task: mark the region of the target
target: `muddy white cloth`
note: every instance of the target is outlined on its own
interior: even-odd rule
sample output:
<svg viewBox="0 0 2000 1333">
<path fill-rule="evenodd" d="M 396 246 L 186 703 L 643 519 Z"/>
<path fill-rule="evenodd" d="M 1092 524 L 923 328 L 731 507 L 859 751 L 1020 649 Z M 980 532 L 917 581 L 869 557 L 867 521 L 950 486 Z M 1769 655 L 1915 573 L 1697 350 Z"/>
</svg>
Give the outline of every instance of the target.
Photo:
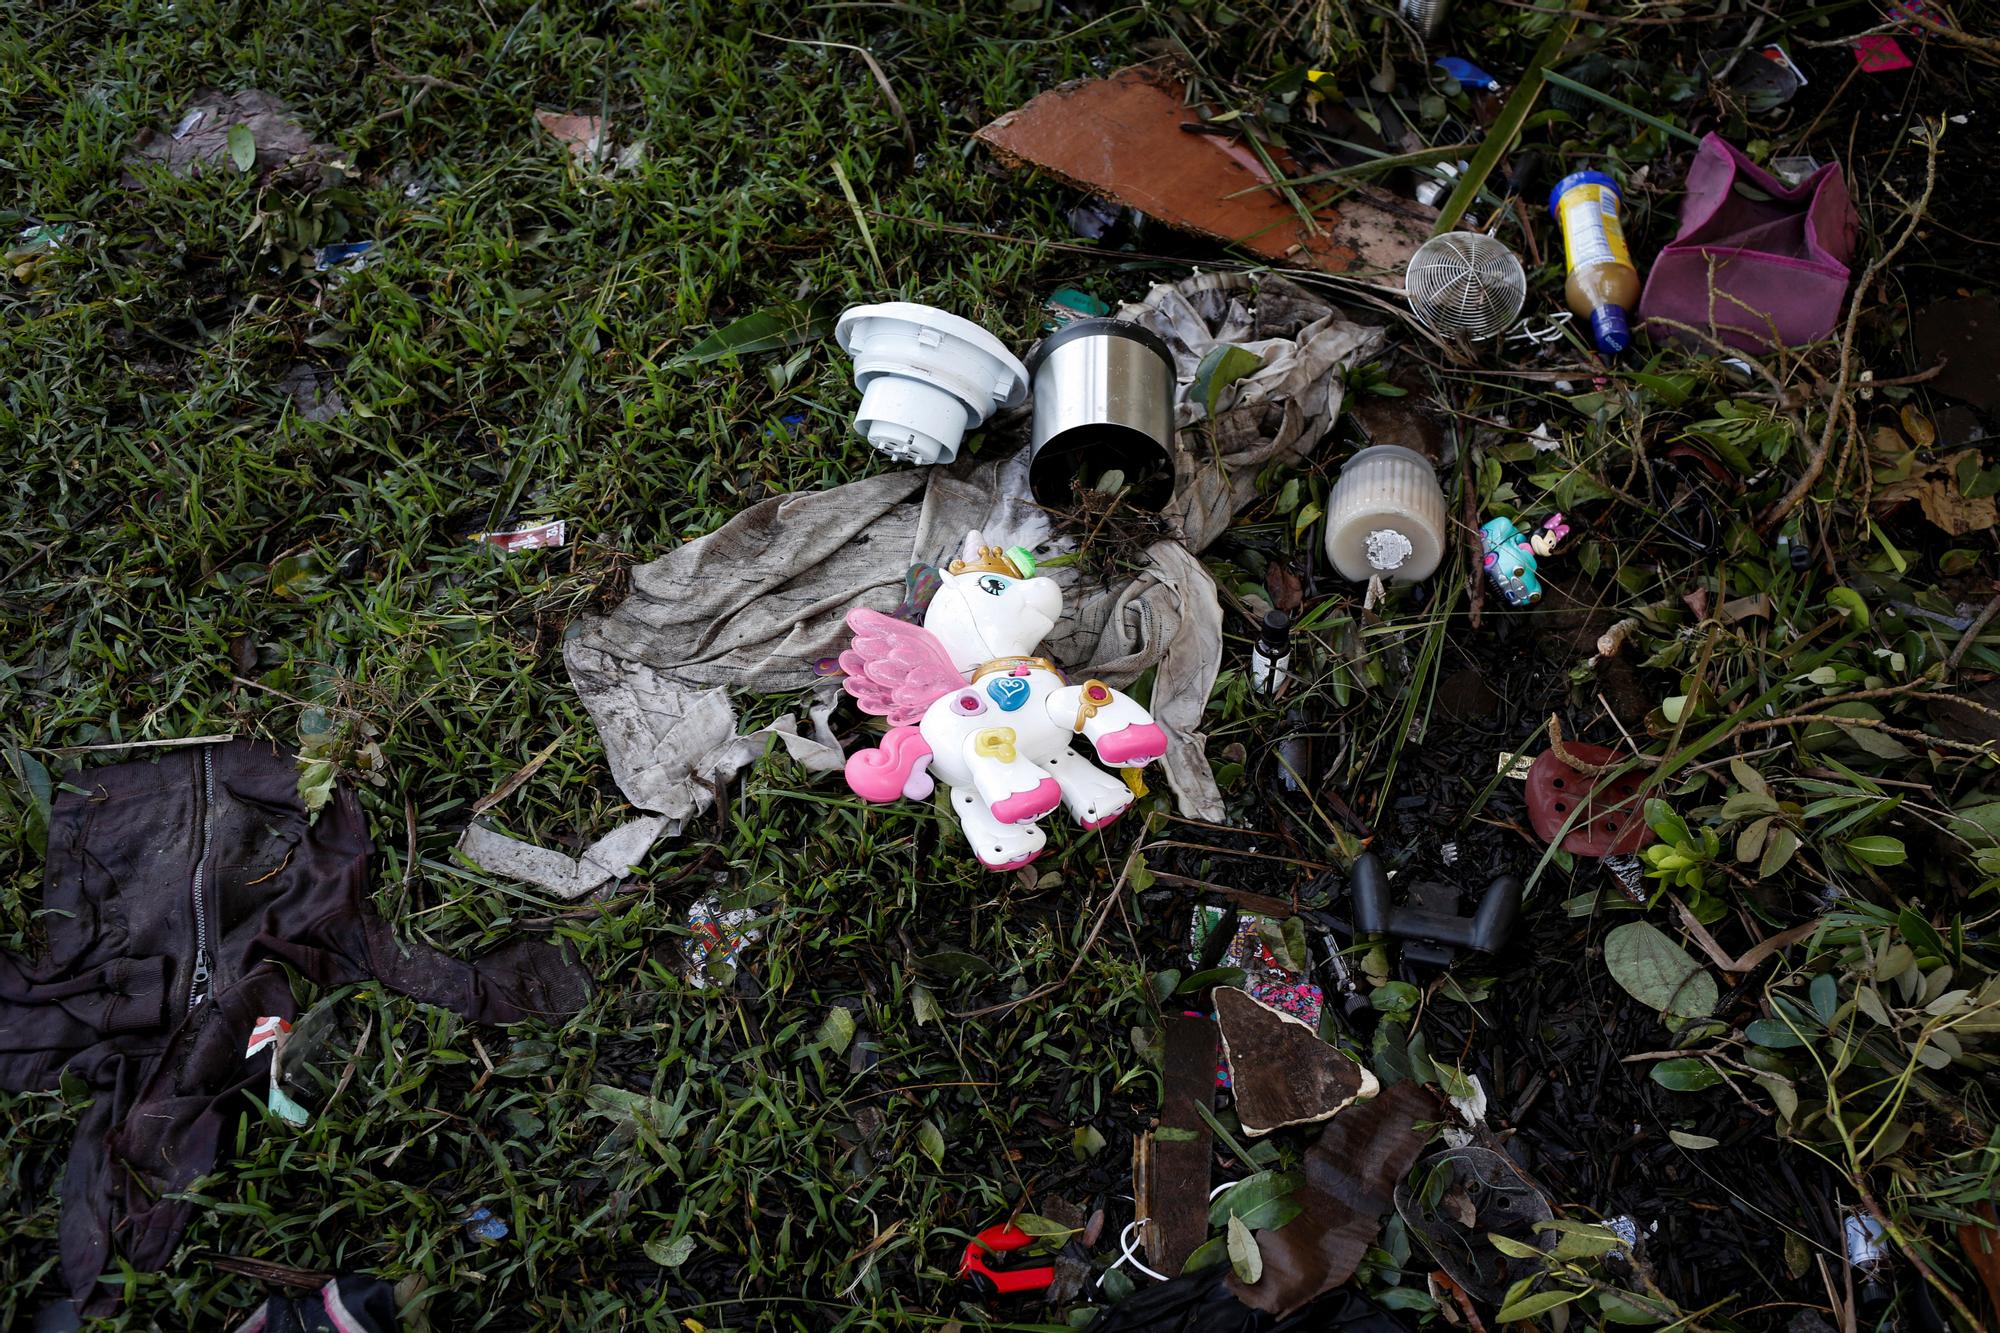
<svg viewBox="0 0 2000 1333">
<path fill-rule="evenodd" d="M 1382 330 L 1349 323 L 1317 297 L 1275 277 L 1224 273 L 1154 288 L 1145 301 L 1120 311 L 1168 340 L 1183 385 L 1212 347 L 1232 342 L 1261 356 L 1261 367 L 1223 391 L 1214 423 L 1203 424 L 1200 404 L 1180 404 L 1179 486 L 1166 514 L 1172 536 L 1148 544 L 1143 565 L 1106 568 L 1102 552 L 1049 566 L 1075 547 L 1028 498 L 1026 448 L 994 452 L 991 436 L 1023 426 L 1020 416 L 990 429 L 987 456 L 966 456 L 947 467 L 889 472 L 829 490 L 770 498 L 634 572 L 631 595 L 609 614 L 574 625 L 564 653 L 571 678 L 600 731 L 614 779 L 643 817 L 612 832 L 578 858 L 548 851 L 474 825 L 460 849 L 481 867 L 572 899 L 629 873 L 659 836 L 672 836 L 714 801 L 716 788 L 776 741 L 810 772 L 837 772 L 845 760 L 827 722 L 839 685 L 814 669 L 848 644 L 844 615 L 858 605 L 892 613 L 902 600 L 910 566 L 947 560 L 974 527 L 993 545 L 1028 547 L 1063 586 L 1066 612 L 1044 649 L 1067 671 L 1124 688 L 1154 668 L 1149 709 L 1170 737 L 1163 772 L 1183 814 L 1218 821 L 1224 813 L 1199 726 L 1221 660 L 1222 616 L 1214 584 L 1196 557 L 1254 495 L 1256 475 L 1268 462 L 1299 462 L 1332 426 L 1342 401 L 1343 371 L 1380 348 Z M 783 694 L 810 690 L 812 734 L 802 734 L 792 718 L 741 736 L 730 694 Z"/>
</svg>

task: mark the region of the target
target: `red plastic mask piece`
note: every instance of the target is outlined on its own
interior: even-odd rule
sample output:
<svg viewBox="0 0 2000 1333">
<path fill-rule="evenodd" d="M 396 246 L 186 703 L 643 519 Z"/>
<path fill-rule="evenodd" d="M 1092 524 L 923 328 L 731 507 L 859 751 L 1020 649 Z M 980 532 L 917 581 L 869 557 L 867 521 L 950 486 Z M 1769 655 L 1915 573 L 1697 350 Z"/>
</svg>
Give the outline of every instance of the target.
<svg viewBox="0 0 2000 1333">
<path fill-rule="evenodd" d="M 1637 769 L 1615 777 L 1608 773 L 1586 774 L 1565 764 L 1552 750 L 1543 752 L 1532 764 L 1526 782 L 1526 799 L 1535 833 L 1545 841 L 1552 841 L 1568 819 L 1575 817 L 1560 849 L 1574 855 L 1594 858 L 1629 853 L 1658 840 L 1641 815 L 1637 796 L 1644 774 Z M 1563 747 L 1574 758 L 1586 764 L 1615 766 L 1631 756 L 1601 746 L 1569 742 Z M 1602 787 L 1593 801 L 1590 795 Z"/>
</svg>

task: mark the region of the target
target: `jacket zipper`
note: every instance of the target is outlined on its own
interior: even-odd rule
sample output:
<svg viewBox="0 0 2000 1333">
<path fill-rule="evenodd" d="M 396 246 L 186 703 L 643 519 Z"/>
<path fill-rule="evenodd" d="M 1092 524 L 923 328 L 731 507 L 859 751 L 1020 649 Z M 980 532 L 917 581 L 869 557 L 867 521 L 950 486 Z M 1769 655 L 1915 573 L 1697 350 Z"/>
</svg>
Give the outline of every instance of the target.
<svg viewBox="0 0 2000 1333">
<path fill-rule="evenodd" d="M 200 750 L 203 792 L 201 830 L 198 856 L 191 883 L 191 902 L 194 919 L 196 950 L 188 1004 L 190 1014 L 208 998 L 211 978 L 211 960 L 209 949 L 205 887 L 206 866 L 212 841 L 214 786 L 213 759 L 209 748 L 205 746 Z"/>
</svg>

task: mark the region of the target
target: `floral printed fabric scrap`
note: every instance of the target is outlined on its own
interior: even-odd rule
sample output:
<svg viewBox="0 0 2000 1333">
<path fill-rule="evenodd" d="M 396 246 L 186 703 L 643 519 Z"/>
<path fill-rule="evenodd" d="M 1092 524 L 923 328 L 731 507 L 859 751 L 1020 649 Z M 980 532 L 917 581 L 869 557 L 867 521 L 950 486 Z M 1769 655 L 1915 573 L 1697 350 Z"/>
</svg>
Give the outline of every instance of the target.
<svg viewBox="0 0 2000 1333">
<path fill-rule="evenodd" d="M 1325 1003 L 1321 988 L 1284 966 L 1265 940 L 1263 927 L 1275 932 L 1280 926 L 1279 920 L 1242 912 L 1238 917 L 1235 934 L 1220 957 L 1217 966 L 1241 969 L 1246 976 L 1241 989 L 1264 1003 L 1316 1027 Z M 1220 907 L 1198 907 L 1191 919 L 1190 958 L 1198 964 L 1211 931 L 1219 927 L 1226 913 Z M 1232 1087 L 1226 1060 L 1218 1058 L 1217 1086 Z"/>
</svg>

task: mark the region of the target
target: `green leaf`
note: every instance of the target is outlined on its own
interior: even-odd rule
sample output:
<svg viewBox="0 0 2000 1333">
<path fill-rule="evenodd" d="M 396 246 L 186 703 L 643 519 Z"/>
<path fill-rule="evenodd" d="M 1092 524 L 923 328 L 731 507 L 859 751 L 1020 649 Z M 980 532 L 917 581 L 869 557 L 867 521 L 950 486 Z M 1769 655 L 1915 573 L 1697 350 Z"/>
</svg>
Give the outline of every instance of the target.
<svg viewBox="0 0 2000 1333">
<path fill-rule="evenodd" d="M 928 972 L 957 979 L 990 975 L 995 971 L 991 963 L 979 956 L 963 950 L 946 948 L 929 954 L 916 956 L 913 960 L 918 968 Z"/>
<path fill-rule="evenodd" d="M 1263 359 L 1256 353 L 1232 344 L 1223 344 L 1210 350 L 1198 365 L 1188 394 L 1203 404 L 1206 415 L 1212 418 L 1216 413 L 1219 396 L 1230 385 L 1261 368 Z"/>
<path fill-rule="evenodd" d="M 1826 602 L 1828 609 L 1848 619 L 1854 629 L 1868 629 L 1870 622 L 1870 615 L 1865 601 L 1860 594 L 1851 588 L 1837 587 L 1828 591 Z"/>
<path fill-rule="evenodd" d="M 1559 1237 L 1551 1254 L 1555 1259 L 1593 1258 L 1606 1254 L 1622 1247 L 1625 1242 L 1617 1233 L 1605 1227 L 1558 1218 L 1534 1223 L 1534 1229 L 1537 1234 L 1554 1233 Z"/>
<path fill-rule="evenodd" d="M 1455 1067 L 1439 1061 L 1433 1061 L 1433 1068 L 1441 1086 L 1448 1098 L 1464 1100 L 1475 1099 L 1479 1091 L 1472 1079 Z"/>
<path fill-rule="evenodd" d="M 1182 1269 L 1183 1275 L 1203 1270 L 1224 1262 L 1228 1259 L 1227 1238 L 1226 1234 L 1211 1238 L 1196 1249 L 1189 1257 Z"/>
<path fill-rule="evenodd" d="M 1754 815 L 1769 815 L 1779 813 L 1779 803 L 1767 793 L 1746 791 L 1731 795 L 1722 805 L 1720 813 L 1723 819 L 1730 822 Z"/>
<path fill-rule="evenodd" d="M 1299 537 L 1323 516 L 1323 511 L 1317 502 L 1307 502 L 1294 517 L 1292 525 L 1295 539 Z M 1288 922 L 1296 919 L 1287 917 Z"/>
<path fill-rule="evenodd" d="M 1643 812 L 1648 823 L 1663 842 L 1673 845 L 1691 844 L 1693 839 L 1684 820 L 1664 801 L 1658 798 L 1650 798 L 1644 803 Z"/>
<path fill-rule="evenodd" d="M 5 752 L 10 764 L 28 790 L 41 826 L 46 827 L 50 818 L 54 784 L 46 767 L 28 752 L 9 746 Z"/>
<path fill-rule="evenodd" d="M 227 149 L 232 162 L 240 173 L 247 173 L 252 170 L 255 164 L 257 150 L 254 135 L 247 124 L 240 123 L 229 127 L 226 136 Z"/>
<path fill-rule="evenodd" d="M 1530 1319 L 1579 1299 L 1583 1292 L 1559 1289 L 1532 1294 L 1503 1307 L 1495 1317 L 1499 1323 Z"/>
<path fill-rule="evenodd" d="M 1263 1267 L 1261 1252 L 1251 1231 L 1240 1217 L 1232 1215 L 1227 1224 L 1227 1248 L 1231 1266 L 1238 1280 L 1247 1285 L 1254 1285 L 1261 1278 Z"/>
<path fill-rule="evenodd" d="M 1072 1141 L 1073 1152 L 1078 1161 L 1083 1161 L 1101 1151 L 1106 1145 L 1106 1140 L 1100 1131 L 1093 1125 L 1083 1125 L 1073 1132 Z"/>
<path fill-rule="evenodd" d="M 1650 395 L 1670 407 L 1679 407 L 1686 401 L 1694 386 L 1694 377 L 1686 374 L 1662 375 L 1636 371 L 1631 373 L 1631 379 Z"/>
<path fill-rule="evenodd" d="M 1951 831 L 1974 845 L 1982 847 L 2000 845 L 2000 801 L 1985 801 L 1969 805 L 1953 812 L 1948 819 Z"/>
<path fill-rule="evenodd" d="M 1421 991 L 1411 983 L 1399 981 L 1391 981 L 1371 990 L 1368 1000 L 1372 1008 L 1385 1015 L 1398 1016 L 1405 1015 L 1413 1010 L 1421 997 Z"/>
<path fill-rule="evenodd" d="M 1690 1057 L 1681 1057 L 1661 1062 L 1650 1071 L 1650 1076 L 1655 1082 L 1672 1091 L 1695 1092 L 1711 1088 L 1724 1081 L 1723 1076 L 1701 1059 Z"/>
<path fill-rule="evenodd" d="M 1777 873 L 1794 855 L 1799 845 L 1798 835 L 1791 829 L 1786 827 L 1776 827 L 1770 835 L 1759 863 L 1759 878 L 1767 878 Z"/>
<path fill-rule="evenodd" d="M 1605 963 L 1614 980 L 1639 1001 L 1656 1010 L 1686 1018 L 1705 1018 L 1713 1012 L 1720 995 L 1715 979 L 1682 947 L 1649 922 L 1640 921 L 1623 924 L 1610 932 L 1604 946 Z"/>
<path fill-rule="evenodd" d="M 1913 752 L 1898 739 L 1874 728 L 1864 726 L 1834 724 L 1846 739 L 1865 752 L 1878 758 L 1895 760 L 1909 758 Z"/>
<path fill-rule="evenodd" d="M 1672 1142 L 1686 1149 L 1693 1150 L 1702 1150 L 1719 1146 L 1719 1140 L 1708 1136 L 1694 1134 L 1670 1129 L 1668 1135 Z"/>
<path fill-rule="evenodd" d="M 1183 979 L 1175 986 L 1172 993 L 1183 995 L 1210 989 L 1217 986 L 1240 987 L 1247 976 L 1242 968 L 1220 967 L 1197 972 Z"/>
<path fill-rule="evenodd" d="M 1637 1298 L 1627 1293 L 1619 1293 L 1600 1289 L 1598 1296 L 1598 1312 L 1607 1322 L 1630 1326 L 1655 1326 L 1673 1321 L 1677 1312 L 1639 1304 Z"/>
<path fill-rule="evenodd" d="M 919 1028 L 929 1023 L 936 1023 L 942 1025 L 944 1016 L 940 1005 L 928 987 L 918 984 L 912 988 L 912 1006 L 915 1021 Z"/>
<path fill-rule="evenodd" d="M 316 815 L 331 799 L 337 775 L 336 765 L 329 759 L 314 759 L 301 766 L 298 782 L 298 794 L 302 805 L 309 814 Z"/>
<path fill-rule="evenodd" d="M 1916 954 L 1940 960 L 1948 956 L 1944 939 L 1933 925 L 1911 908 L 1903 908 L 1897 916 L 1897 928 L 1902 937 Z"/>
<path fill-rule="evenodd" d="M 1546 1257 L 1544 1252 L 1535 1246 L 1500 1233 L 1488 1233 L 1486 1238 L 1493 1247 L 1508 1257 L 1538 1261 Z"/>
<path fill-rule="evenodd" d="M 1299 1206 L 1290 1197 L 1302 1183 L 1303 1177 L 1295 1172 L 1260 1171 L 1244 1178 L 1220 1195 L 1209 1206 L 1209 1222 L 1210 1226 L 1221 1226 L 1232 1216 L 1239 1217 L 1254 1230 L 1271 1230 L 1281 1226 L 1299 1211 Z"/>
<path fill-rule="evenodd" d="M 817 1042 L 837 1055 L 844 1052 L 853 1039 L 856 1029 L 856 1021 L 851 1011 L 844 1007 L 836 1006 L 829 1010 L 817 1033 Z"/>
<path fill-rule="evenodd" d="M 1039 1240 L 1065 1240 L 1070 1236 L 1080 1232 L 1081 1228 L 1067 1226 L 1044 1216 L 1028 1213 L 1019 1213 L 1012 1219 L 1014 1226 Z"/>
<path fill-rule="evenodd" d="M 1795 1088 L 1781 1079 L 1771 1076 L 1761 1076 L 1756 1079 L 1759 1084 L 1772 1099 L 1783 1121 L 1788 1125 L 1798 1115 L 1799 1099 Z"/>
<path fill-rule="evenodd" d="M 670 1239 L 663 1234 L 650 1239 L 643 1245 L 643 1251 L 647 1258 L 661 1267 L 678 1268 L 692 1256 L 695 1243 L 693 1237 L 685 1234 Z"/>
<path fill-rule="evenodd" d="M 832 330 L 840 308 L 840 301 L 824 298 L 807 303 L 781 303 L 743 317 L 714 332 L 668 363 L 675 368 L 707 364 L 724 358 L 785 349 L 823 338 Z"/>
<path fill-rule="evenodd" d="M 1747 824 L 1738 835 L 1735 857 L 1738 862 L 1745 864 L 1759 859 L 1775 821 L 1773 817 L 1766 817 Z"/>
<path fill-rule="evenodd" d="M 1753 1043 L 1774 1050 L 1804 1046 L 1804 1040 L 1781 1022 L 1768 1019 L 1757 1019 L 1745 1027 L 1745 1037 Z"/>
<path fill-rule="evenodd" d="M 1879 866 L 1892 866 L 1902 864 L 1906 859 L 1904 844 L 1897 837 L 1882 835 L 1870 835 L 1849 840 L 1842 844 L 1843 850 L 1851 857 L 1867 864 Z"/>
<path fill-rule="evenodd" d="M 919 1124 L 917 1132 L 917 1147 L 935 1166 L 942 1167 L 946 1144 L 941 1131 L 933 1121 L 927 1118 Z"/>
<path fill-rule="evenodd" d="M 1822 1026 L 1830 1025 L 1838 1008 L 1837 982 L 1831 974 L 1821 974 L 1813 978 L 1809 986 L 1809 997 L 1812 1008 Z"/>
</svg>

